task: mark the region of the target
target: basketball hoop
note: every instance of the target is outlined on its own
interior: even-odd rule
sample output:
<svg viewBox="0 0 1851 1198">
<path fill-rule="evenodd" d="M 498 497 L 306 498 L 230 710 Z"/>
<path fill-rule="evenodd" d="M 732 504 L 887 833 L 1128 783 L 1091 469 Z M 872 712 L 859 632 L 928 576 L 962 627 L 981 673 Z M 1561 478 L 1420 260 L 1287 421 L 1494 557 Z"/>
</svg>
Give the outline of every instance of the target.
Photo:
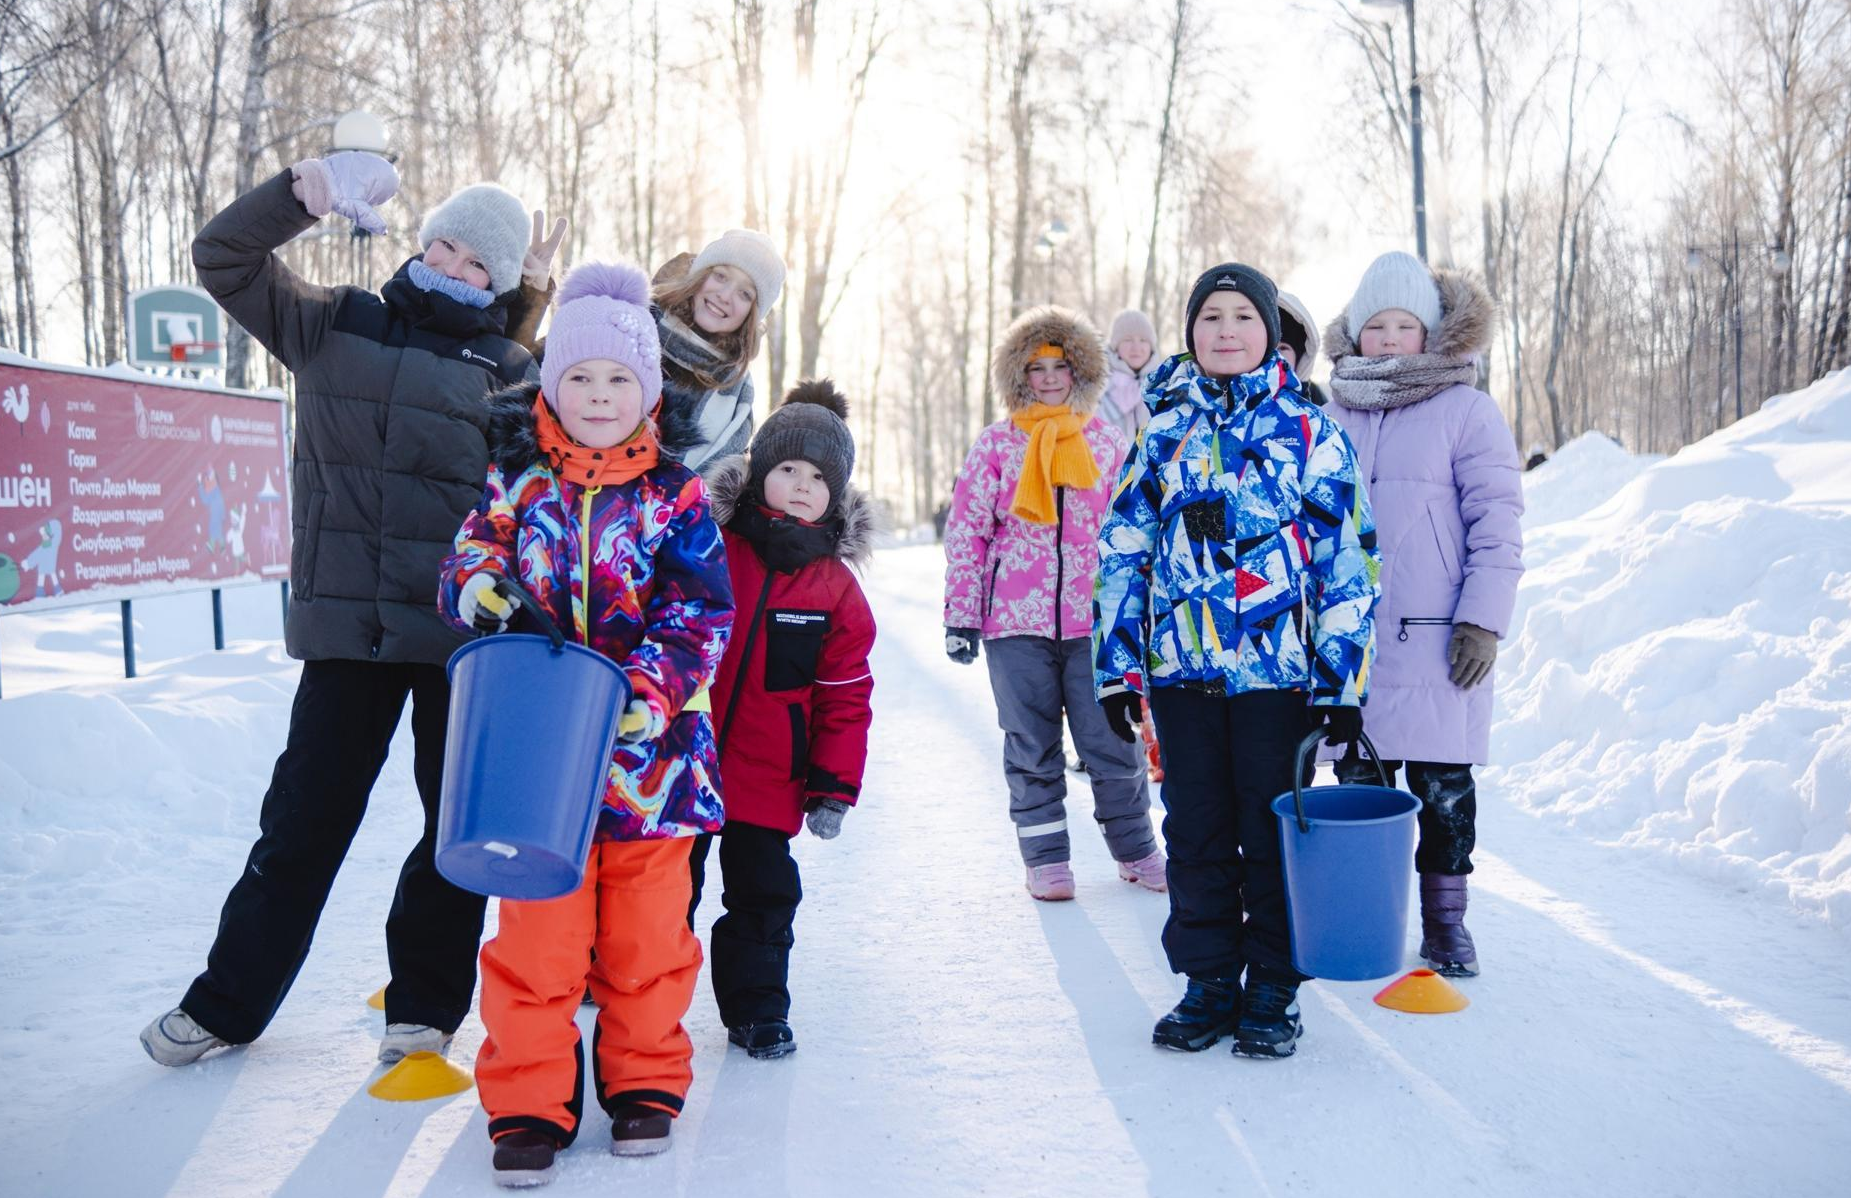
<svg viewBox="0 0 1851 1198">
<path fill-rule="evenodd" d="M 185 365 L 191 357 L 209 352 L 221 348 L 221 343 L 202 341 L 175 341 L 170 347 L 171 361 L 177 365 Z"/>
</svg>

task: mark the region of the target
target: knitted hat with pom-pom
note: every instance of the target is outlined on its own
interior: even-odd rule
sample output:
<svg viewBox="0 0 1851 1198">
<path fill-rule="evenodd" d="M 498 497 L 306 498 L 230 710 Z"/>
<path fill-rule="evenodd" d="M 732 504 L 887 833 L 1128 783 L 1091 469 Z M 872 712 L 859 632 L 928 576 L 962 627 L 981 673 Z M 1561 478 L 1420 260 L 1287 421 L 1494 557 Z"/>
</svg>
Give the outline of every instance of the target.
<svg viewBox="0 0 1851 1198">
<path fill-rule="evenodd" d="M 795 460 L 809 462 L 822 474 L 830 492 L 830 512 L 838 510 L 855 462 L 855 443 L 846 422 L 848 403 L 829 379 L 800 381 L 789 393 L 782 405 L 761 424 L 749 447 L 749 486 L 761 497 L 767 475 L 781 462 Z"/>
<path fill-rule="evenodd" d="M 541 371 L 542 391 L 551 400 L 570 366 L 593 359 L 614 360 L 633 370 L 642 386 L 645 413 L 654 407 L 662 393 L 661 350 L 655 321 L 649 309 L 649 280 L 641 269 L 626 263 L 586 263 L 569 272 L 558 290 L 557 308 L 550 324 Z"/>
</svg>

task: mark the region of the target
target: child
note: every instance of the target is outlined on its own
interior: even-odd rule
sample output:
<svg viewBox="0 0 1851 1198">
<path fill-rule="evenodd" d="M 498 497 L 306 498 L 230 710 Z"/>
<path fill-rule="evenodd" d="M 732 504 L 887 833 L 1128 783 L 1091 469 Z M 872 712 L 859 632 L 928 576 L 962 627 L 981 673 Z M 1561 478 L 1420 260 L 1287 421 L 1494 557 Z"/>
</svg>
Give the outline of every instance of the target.
<svg viewBox="0 0 1851 1198">
<path fill-rule="evenodd" d="M 659 275 L 654 298 L 664 362 L 663 432 L 666 439 L 689 444 L 683 463 L 697 471 L 724 457 L 744 453 L 752 432 L 753 391 L 747 368 L 756 354 L 764 316 L 778 301 L 786 268 L 769 236 L 754 231 L 734 229 L 703 248 L 682 272 L 674 262 Z"/>
<path fill-rule="evenodd" d="M 663 1151 L 691 1080 L 691 1042 L 680 1021 L 689 1006 L 700 963 L 700 948 L 687 926 L 689 845 L 722 824 L 714 736 L 702 693 L 713 678 L 728 638 L 733 606 L 720 538 L 699 476 L 661 455 L 650 414 L 661 396 L 660 354 L 643 274 L 633 267 L 591 264 L 575 269 L 563 282 L 539 386 L 523 385 L 496 396 L 489 410 L 490 465 L 483 499 L 461 527 L 441 574 L 440 611 L 457 627 L 505 628 L 511 602 L 500 580 L 515 579 L 576 639 L 621 664 L 632 689 L 583 886 L 572 895 L 548 901 L 501 901 L 499 935 L 482 947 L 482 1018 L 488 1034 L 476 1064 L 476 1078 L 494 1147 L 494 1176 L 505 1186 L 547 1181 L 556 1151 L 572 1142 L 579 1128 L 583 1053 L 573 1019 L 588 981 L 599 1010 L 592 1057 L 595 1093 L 612 1118 L 612 1152 L 635 1156 Z"/>
<path fill-rule="evenodd" d="M 1370 657 L 1377 563 L 1373 525 L 1353 453 L 1340 427 L 1300 394 L 1296 377 L 1278 358 L 1279 320 L 1272 281 L 1252 268 L 1230 262 L 1202 274 L 1190 294 L 1184 328 L 1189 351 L 1163 363 L 1149 384 L 1155 412 L 1129 460 L 1103 531 L 1095 629 L 1098 692 L 1116 731 L 1129 742 L 1147 694 L 1163 746 L 1171 911 L 1162 938 L 1171 969 L 1189 977 L 1184 997 L 1154 1028 L 1154 1043 L 1197 1052 L 1233 1030 L 1236 1053 L 1288 1057 L 1301 1033 L 1276 820 L 1268 805 L 1291 786 L 1299 743 L 1321 724 L 1338 743 L 1356 740 Z"/>
<path fill-rule="evenodd" d="M 1317 384 L 1307 377 L 1315 362 L 1319 346 L 1317 326 L 1306 305 L 1292 293 L 1281 291 L 1278 296 L 1281 339 L 1277 348 L 1279 356 L 1299 378 L 1302 394 L 1315 405 L 1322 406 L 1328 401 Z"/>
<path fill-rule="evenodd" d="M 395 168 L 376 154 L 345 152 L 297 163 L 241 196 L 203 228 L 191 248 L 201 282 L 220 306 L 296 377 L 290 498 L 294 533 L 286 630 L 287 652 L 303 662 L 287 733 L 259 818 L 261 831 L 226 898 L 205 966 L 176 1007 L 154 1020 L 140 1036 L 145 1050 L 162 1065 L 186 1066 L 218 1046 L 251 1042 L 264 1032 L 303 966 L 331 886 L 357 830 L 408 701 L 424 833 L 405 859 L 385 928 L 390 970 L 379 1058 L 390 1063 L 413 1051 L 445 1051 L 471 1005 L 485 901 L 441 877 L 433 853 L 450 690 L 444 664 L 461 642 L 435 611 L 435 578 L 457 527 L 480 495 L 487 456 L 481 420 L 485 397 L 537 373 L 527 352 L 506 338 L 508 302 L 517 290 L 529 216 L 518 198 L 491 183 L 467 186 L 431 209 L 419 231 L 420 248 L 377 293 L 353 286 L 324 287 L 295 275 L 278 250 L 335 211 L 376 233 L 386 228 L 377 211 L 397 190 Z"/>
<path fill-rule="evenodd" d="M 1156 335 L 1150 318 L 1141 311 L 1127 309 L 1114 316 L 1107 340 L 1110 373 L 1099 406 L 1100 418 L 1117 428 L 1130 443 L 1150 417 L 1143 396 L 1143 385 L 1158 363 L 1154 350 Z"/>
<path fill-rule="evenodd" d="M 1497 641 L 1509 627 L 1521 573 L 1522 494 L 1515 442 L 1494 399 L 1475 388 L 1476 360 L 1489 343 L 1494 306 L 1480 284 L 1466 273 L 1430 270 L 1407 253 L 1389 253 L 1370 265 L 1346 311 L 1325 333 L 1333 369 L 1331 413 L 1348 431 L 1369 482 L 1385 558 L 1379 616 L 1385 630 L 1366 724 L 1391 776 L 1405 763 L 1408 789 L 1422 800 L 1416 861 L 1420 877 L 1423 962 L 1448 977 L 1478 974 L 1475 946 L 1463 923 L 1475 836 L 1475 788 L 1470 765 L 1487 763 Z M 1348 758 L 1336 766 L 1340 779 L 1375 781 L 1373 766 Z"/>
<path fill-rule="evenodd" d="M 980 432 L 957 479 L 946 535 L 945 649 L 952 660 L 968 665 L 985 642 L 999 725 L 1005 733 L 1004 770 L 1030 895 L 1039 900 L 1067 900 L 1075 895 L 1066 819 L 1061 730 L 1062 710 L 1092 783 L 1096 818 L 1118 865 L 1119 878 L 1154 891 L 1165 889 L 1165 865 L 1149 820 L 1148 786 L 1137 751 L 1114 737 L 1089 683 L 1087 664 L 1093 582 L 1099 564 L 1097 534 L 1127 446 L 1122 434 L 1092 415 L 1106 377 L 1105 354 L 1099 335 L 1077 313 L 1049 306 L 1028 311 L 1005 332 L 994 353 L 993 380 L 1011 415 Z"/>
<path fill-rule="evenodd" d="M 733 592 L 753 608 L 741 613 L 713 690 L 727 818 L 719 843 L 724 912 L 712 924 L 712 983 L 729 1040 L 760 1060 L 795 1052 L 787 977 L 801 883 L 789 843 L 804 822 L 818 839 L 833 839 L 859 792 L 865 762 L 873 682 L 868 660 L 875 634 L 874 618 L 850 568 L 864 566 L 872 550 L 873 510 L 865 496 L 849 484 L 855 456 L 843 397 L 826 380 L 799 384 L 753 436 L 749 456 L 724 459 L 708 475 L 715 516 L 722 526 Z M 693 849 L 694 902 L 698 904 L 710 836 L 700 836 Z"/>
</svg>

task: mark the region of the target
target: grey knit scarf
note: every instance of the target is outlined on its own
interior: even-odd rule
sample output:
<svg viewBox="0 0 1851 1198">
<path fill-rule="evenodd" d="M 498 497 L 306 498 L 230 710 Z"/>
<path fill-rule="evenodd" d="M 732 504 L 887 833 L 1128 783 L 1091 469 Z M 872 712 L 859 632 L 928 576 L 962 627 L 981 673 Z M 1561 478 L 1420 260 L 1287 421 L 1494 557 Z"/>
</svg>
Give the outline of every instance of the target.
<svg viewBox="0 0 1851 1198">
<path fill-rule="evenodd" d="M 672 368 L 663 372 L 663 424 L 682 430 L 689 444 L 681 460 L 697 472 L 708 462 L 745 451 L 752 432 L 752 408 L 754 393 L 748 369 L 739 368 L 737 376 L 726 388 L 710 390 L 693 383 L 682 371 L 700 369 L 712 374 L 725 360 L 718 350 L 697 331 L 667 312 L 656 312 L 663 357 Z"/>
<path fill-rule="evenodd" d="M 1474 385 L 1477 376 L 1475 363 L 1465 356 L 1424 354 L 1368 357 L 1345 356 L 1335 360 L 1329 389 L 1337 404 L 1353 410 L 1376 411 L 1403 407 L 1426 399 L 1455 384 Z"/>
</svg>

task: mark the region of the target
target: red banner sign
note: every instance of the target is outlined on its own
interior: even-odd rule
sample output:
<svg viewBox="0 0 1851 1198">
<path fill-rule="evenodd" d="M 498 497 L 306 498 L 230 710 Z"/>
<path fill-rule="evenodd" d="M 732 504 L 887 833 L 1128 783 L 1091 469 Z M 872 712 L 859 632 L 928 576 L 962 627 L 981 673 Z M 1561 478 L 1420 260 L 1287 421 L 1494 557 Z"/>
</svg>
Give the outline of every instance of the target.
<svg viewBox="0 0 1851 1198">
<path fill-rule="evenodd" d="M 0 613 L 288 578 L 290 525 L 287 496 L 286 406 L 281 399 L 179 379 L 164 379 L 121 368 L 107 372 L 57 366 L 0 351 Z"/>
</svg>

